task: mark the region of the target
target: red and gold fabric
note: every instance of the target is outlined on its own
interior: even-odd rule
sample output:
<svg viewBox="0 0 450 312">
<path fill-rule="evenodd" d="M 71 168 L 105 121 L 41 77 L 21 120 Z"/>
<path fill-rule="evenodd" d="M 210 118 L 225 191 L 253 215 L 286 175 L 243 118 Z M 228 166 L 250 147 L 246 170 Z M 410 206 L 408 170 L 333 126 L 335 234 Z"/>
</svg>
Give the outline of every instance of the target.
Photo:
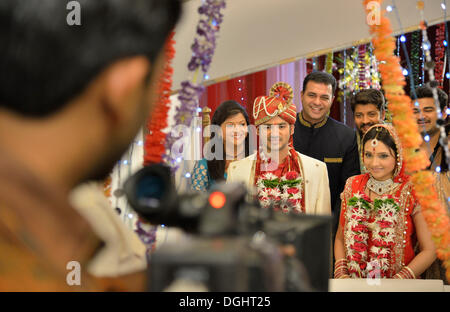
<svg viewBox="0 0 450 312">
<path fill-rule="evenodd" d="M 294 124 L 296 120 L 296 106 L 292 102 L 293 94 L 292 87 L 286 83 L 278 82 L 272 86 L 269 96 L 260 96 L 255 99 L 253 107 L 253 116 L 255 121 L 255 125 L 258 126 L 277 116 L 278 116 L 286 121 L 290 124 Z"/>
</svg>

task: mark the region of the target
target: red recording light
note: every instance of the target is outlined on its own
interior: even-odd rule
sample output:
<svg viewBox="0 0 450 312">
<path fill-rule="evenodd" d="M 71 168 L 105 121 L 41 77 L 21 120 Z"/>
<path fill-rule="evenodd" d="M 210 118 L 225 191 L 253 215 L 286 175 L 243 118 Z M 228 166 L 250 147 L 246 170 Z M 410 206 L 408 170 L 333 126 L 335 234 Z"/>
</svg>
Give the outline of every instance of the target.
<svg viewBox="0 0 450 312">
<path fill-rule="evenodd" d="M 226 199 L 225 195 L 222 192 L 216 191 L 212 193 L 211 193 L 209 197 L 209 202 L 212 207 L 218 209 L 222 208 L 225 204 L 226 203 Z"/>
</svg>

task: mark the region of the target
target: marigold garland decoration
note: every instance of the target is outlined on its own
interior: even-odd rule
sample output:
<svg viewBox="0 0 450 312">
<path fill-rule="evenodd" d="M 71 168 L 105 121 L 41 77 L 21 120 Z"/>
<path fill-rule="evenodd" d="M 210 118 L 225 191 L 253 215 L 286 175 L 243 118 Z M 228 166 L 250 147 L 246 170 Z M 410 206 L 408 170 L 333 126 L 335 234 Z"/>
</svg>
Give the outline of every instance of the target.
<svg viewBox="0 0 450 312">
<path fill-rule="evenodd" d="M 161 163 L 163 155 L 165 154 L 165 148 L 166 134 L 162 131 L 168 126 L 167 117 L 170 106 L 170 97 L 171 93 L 173 69 L 171 63 L 174 57 L 175 53 L 174 45 L 175 41 L 173 40 L 174 32 L 170 32 L 164 47 L 165 57 L 165 65 L 159 81 L 158 90 L 158 99 L 152 112 L 147 124 L 147 132 L 145 136 L 144 151 L 144 166 L 151 164 Z M 149 224 L 144 220 L 139 218 L 136 224 L 137 229 L 135 230 L 139 237 L 146 247 L 147 254 L 151 253 L 155 247 L 157 229 Z"/>
<path fill-rule="evenodd" d="M 418 126 L 413 115 L 411 100 L 404 92 L 403 88 L 406 84 L 398 58 L 394 53 L 395 47 L 395 40 L 392 36 L 392 31 L 389 19 L 384 16 L 384 12 L 380 10 L 380 23 L 376 25 L 369 25 L 370 32 L 373 36 L 374 54 L 380 63 L 379 68 L 382 80 L 382 84 L 388 104 L 389 109 L 393 116 L 393 124 L 397 132 L 403 147 L 406 171 L 411 174 L 416 196 L 421 206 L 423 213 L 437 250 L 437 255 L 443 262 L 446 269 L 446 277 L 450 281 L 450 222 L 446 211 L 438 198 L 432 173 L 428 171 L 420 171 L 428 167 L 429 161 L 423 151 L 417 152 L 422 140 L 418 130 Z M 381 9 L 382 0 L 363 0 L 367 12 L 369 2 L 377 1 Z"/>
<path fill-rule="evenodd" d="M 111 188 L 112 177 L 110 176 L 108 176 L 103 182 L 104 195 L 108 198 L 111 196 L 111 192 L 112 186 Z"/>
<path fill-rule="evenodd" d="M 144 165 L 162 162 L 162 157 L 165 153 L 165 146 L 166 134 L 161 131 L 167 127 L 167 115 L 170 108 L 170 97 L 171 93 L 173 69 L 171 63 L 175 55 L 175 51 L 174 46 L 175 42 L 173 39 L 174 33 L 172 32 L 168 38 L 165 47 L 165 55 L 166 61 L 163 73 L 160 78 L 158 89 L 158 100 L 152 113 L 147 125 L 147 132 L 145 140 L 144 155 Z"/>
</svg>

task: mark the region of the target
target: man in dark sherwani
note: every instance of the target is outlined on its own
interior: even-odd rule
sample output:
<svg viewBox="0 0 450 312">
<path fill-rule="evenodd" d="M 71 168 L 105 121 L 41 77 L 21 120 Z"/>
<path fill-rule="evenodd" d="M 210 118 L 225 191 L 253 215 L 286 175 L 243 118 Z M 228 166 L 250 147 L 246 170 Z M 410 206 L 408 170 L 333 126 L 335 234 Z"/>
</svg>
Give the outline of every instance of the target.
<svg viewBox="0 0 450 312">
<path fill-rule="evenodd" d="M 339 218 L 340 208 L 340 194 L 343 190 L 347 179 L 352 176 L 360 174 L 360 170 L 356 132 L 342 123 L 335 120 L 328 116 L 334 99 L 334 94 L 336 87 L 336 81 L 334 77 L 328 73 L 316 71 L 306 76 L 303 82 L 303 89 L 301 92 L 302 110 L 297 116 L 293 138 L 294 148 L 301 153 L 326 163 L 328 171 L 331 200 L 331 206 L 333 213 L 333 238 L 336 231 Z"/>
</svg>

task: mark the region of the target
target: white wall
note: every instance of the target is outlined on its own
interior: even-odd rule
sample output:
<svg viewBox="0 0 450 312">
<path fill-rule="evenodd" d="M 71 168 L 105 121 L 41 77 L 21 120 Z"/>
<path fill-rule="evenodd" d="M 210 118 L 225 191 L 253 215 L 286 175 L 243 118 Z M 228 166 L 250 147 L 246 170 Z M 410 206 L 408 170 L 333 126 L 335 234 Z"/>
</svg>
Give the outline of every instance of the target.
<svg viewBox="0 0 450 312">
<path fill-rule="evenodd" d="M 321 55 L 328 49 L 339 50 L 354 45 L 356 41 L 370 38 L 362 0 L 226 0 L 227 8 L 223 10 L 224 20 L 220 28 L 217 48 L 208 74 L 210 83 L 219 78 L 229 78 L 269 68 L 283 62 L 309 57 L 315 53 Z M 180 82 L 189 78 L 188 63 L 192 54 L 190 47 L 193 41 L 199 17 L 197 10 L 202 0 L 191 0 L 183 2 L 184 14 L 176 28 L 175 41 L 176 55 L 174 61 L 174 90 L 180 89 Z M 416 7 L 417 0 L 396 0 L 403 29 L 419 25 L 420 16 Z M 425 17 L 430 25 L 443 21 L 444 13 L 441 7 L 442 0 L 426 0 L 425 5 Z M 391 20 L 394 32 L 399 32 L 400 28 L 393 11 L 387 15 Z M 385 0 L 383 6 L 391 5 L 392 1 Z"/>
</svg>

